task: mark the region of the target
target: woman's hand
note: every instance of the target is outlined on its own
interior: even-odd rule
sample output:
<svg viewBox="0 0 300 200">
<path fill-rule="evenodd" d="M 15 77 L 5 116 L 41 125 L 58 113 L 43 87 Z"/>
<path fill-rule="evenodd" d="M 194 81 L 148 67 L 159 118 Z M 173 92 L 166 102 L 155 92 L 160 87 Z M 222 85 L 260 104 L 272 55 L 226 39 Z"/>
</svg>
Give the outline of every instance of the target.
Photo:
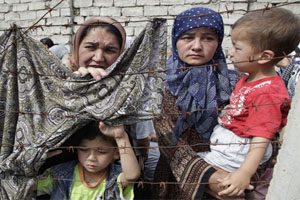
<svg viewBox="0 0 300 200">
<path fill-rule="evenodd" d="M 211 175 L 208 182 L 209 184 L 209 189 L 213 191 L 212 192 L 216 193 L 216 194 L 220 192 L 221 190 L 221 188 L 219 186 L 220 181 L 218 180 L 221 180 L 225 178 L 229 173 L 224 170 L 220 169 L 217 169 L 217 171 Z"/>
<path fill-rule="evenodd" d="M 76 71 L 75 70 L 74 74 L 79 75 L 82 77 L 88 74 L 92 74 L 91 75 L 95 80 L 99 80 L 107 76 L 107 72 L 103 69 L 102 68 L 86 67 L 81 67 Z"/>
</svg>

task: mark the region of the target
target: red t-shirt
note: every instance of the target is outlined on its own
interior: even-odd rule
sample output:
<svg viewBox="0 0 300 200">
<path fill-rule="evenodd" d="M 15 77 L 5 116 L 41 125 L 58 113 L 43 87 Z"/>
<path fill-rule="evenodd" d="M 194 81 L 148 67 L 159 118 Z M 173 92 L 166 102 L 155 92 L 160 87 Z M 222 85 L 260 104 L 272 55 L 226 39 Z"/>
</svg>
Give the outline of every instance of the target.
<svg viewBox="0 0 300 200">
<path fill-rule="evenodd" d="M 237 82 L 235 88 L 230 97 L 230 103 L 221 113 L 218 120 L 219 124 L 230 130 L 239 136 L 248 138 L 257 137 L 261 137 L 269 139 L 272 139 L 275 134 L 286 124 L 287 116 L 290 106 L 290 98 L 284 83 L 282 79 L 278 76 L 274 76 L 251 82 L 246 82 L 248 76 L 245 76 Z"/>
</svg>

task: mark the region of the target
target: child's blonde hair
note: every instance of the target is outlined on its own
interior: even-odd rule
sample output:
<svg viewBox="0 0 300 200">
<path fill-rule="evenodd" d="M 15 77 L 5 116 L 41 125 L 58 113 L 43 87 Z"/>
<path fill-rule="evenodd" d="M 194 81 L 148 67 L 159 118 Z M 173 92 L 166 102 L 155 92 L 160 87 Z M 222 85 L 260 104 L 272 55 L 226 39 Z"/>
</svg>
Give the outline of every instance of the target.
<svg viewBox="0 0 300 200">
<path fill-rule="evenodd" d="M 269 8 L 271 9 L 250 12 L 245 15 L 238 20 L 233 24 L 232 29 L 241 28 L 248 39 L 247 39 L 255 50 L 260 51 L 269 50 L 273 51 L 278 59 L 275 59 L 275 63 L 282 59 L 282 56 L 288 55 L 290 53 L 296 48 L 300 41 L 300 21 L 299 17 L 294 14 L 290 11 L 286 9 L 282 8 Z"/>
</svg>

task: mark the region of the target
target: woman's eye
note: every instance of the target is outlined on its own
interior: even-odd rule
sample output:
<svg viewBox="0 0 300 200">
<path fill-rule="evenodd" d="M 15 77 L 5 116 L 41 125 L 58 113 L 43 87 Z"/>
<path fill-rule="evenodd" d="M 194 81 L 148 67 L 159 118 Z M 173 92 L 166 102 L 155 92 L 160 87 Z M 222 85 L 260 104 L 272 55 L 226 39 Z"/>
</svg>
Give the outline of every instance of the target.
<svg viewBox="0 0 300 200">
<path fill-rule="evenodd" d="M 206 40 L 212 41 L 216 39 L 213 37 L 208 37 L 207 36 Z"/>
<path fill-rule="evenodd" d="M 194 37 L 188 36 L 184 36 L 181 38 L 180 39 L 189 41 L 194 39 L 192 38 Z"/>
<path fill-rule="evenodd" d="M 213 41 L 217 41 L 217 38 L 212 36 L 207 36 L 203 38 L 203 41 L 210 41 L 208 42 Z"/>
<path fill-rule="evenodd" d="M 94 50 L 96 47 L 92 45 L 88 45 L 83 48 L 90 50 Z"/>
<path fill-rule="evenodd" d="M 115 48 L 106 48 L 106 50 L 105 50 L 107 53 L 114 54 L 118 52 L 119 51 Z"/>
</svg>

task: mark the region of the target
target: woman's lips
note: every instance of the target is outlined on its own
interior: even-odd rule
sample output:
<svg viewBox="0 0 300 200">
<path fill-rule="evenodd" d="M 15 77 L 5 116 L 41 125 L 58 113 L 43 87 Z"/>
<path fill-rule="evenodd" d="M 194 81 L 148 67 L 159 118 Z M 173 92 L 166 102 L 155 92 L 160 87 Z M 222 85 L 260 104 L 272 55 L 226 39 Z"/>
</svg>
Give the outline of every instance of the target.
<svg viewBox="0 0 300 200">
<path fill-rule="evenodd" d="M 192 54 L 187 56 L 189 57 L 198 58 L 202 58 L 203 56 L 202 55 Z"/>
</svg>

